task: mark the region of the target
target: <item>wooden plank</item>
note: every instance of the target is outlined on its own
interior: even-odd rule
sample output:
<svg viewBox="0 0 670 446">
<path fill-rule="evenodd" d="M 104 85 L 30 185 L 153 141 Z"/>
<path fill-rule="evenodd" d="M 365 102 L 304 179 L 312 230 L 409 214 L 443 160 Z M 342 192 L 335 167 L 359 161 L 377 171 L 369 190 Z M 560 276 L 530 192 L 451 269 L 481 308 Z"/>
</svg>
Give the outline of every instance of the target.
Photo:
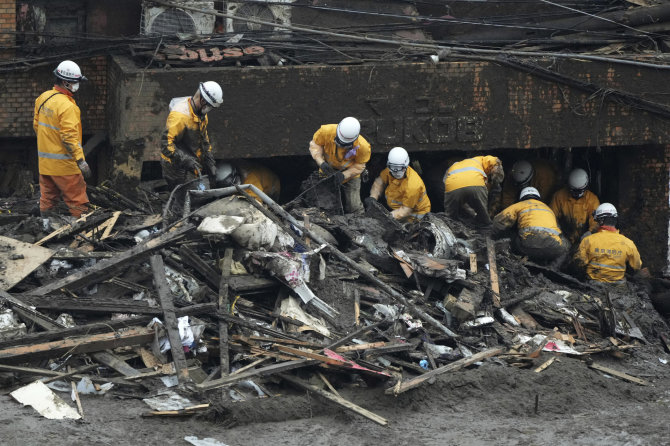
<svg viewBox="0 0 670 446">
<path fill-rule="evenodd" d="M 302 350 L 286 346 L 276 345 L 277 349 L 282 352 L 287 353 L 301 357 L 318 361 L 332 365 L 350 368 L 350 366 L 348 363 L 331 358 L 327 356 L 318 354 L 314 352 Z"/>
<path fill-rule="evenodd" d="M 71 386 L 73 396 L 74 395 L 79 414 L 82 418 L 84 415 L 83 408 L 81 402 L 77 388 L 77 384 L 73 381 L 70 382 Z M 68 372 L 72 372 L 72 367 L 68 366 Z"/>
<path fill-rule="evenodd" d="M 73 353 L 80 353 L 95 352 L 112 348 L 134 345 L 139 345 L 153 341 L 154 330 L 145 328 L 133 328 L 125 331 L 113 331 L 105 333 L 84 336 L 74 337 L 38 344 L 23 346 L 8 347 L 0 350 L 0 360 L 4 363 L 26 359 L 40 358 L 46 356 L 55 357 L 64 352 Z"/>
<path fill-rule="evenodd" d="M 218 302 L 218 311 L 222 314 L 230 314 L 229 289 L 229 278 L 231 274 L 233 248 L 226 248 L 224 252 L 224 256 L 220 281 L 218 287 L 219 291 Z M 228 322 L 220 319 L 218 322 L 219 334 L 220 338 L 219 347 L 221 375 L 223 377 L 230 373 L 228 326 Z"/>
<path fill-rule="evenodd" d="M 275 364 L 241 373 L 224 377 L 217 380 L 213 380 L 208 382 L 204 382 L 195 386 L 199 390 L 210 390 L 234 384 L 238 382 L 258 377 L 269 376 L 294 369 L 316 364 L 318 361 L 303 359 L 293 360 Z"/>
<path fill-rule="evenodd" d="M 354 320 L 355 326 L 360 326 L 360 292 L 357 287 L 354 290 Z"/>
<path fill-rule="evenodd" d="M 211 266 L 201 258 L 195 252 L 185 245 L 182 245 L 179 250 L 179 253 L 183 260 L 205 278 L 206 282 L 211 286 L 214 291 L 218 291 L 220 286 L 220 274 Z"/>
<path fill-rule="evenodd" d="M 316 394 L 346 409 L 371 420 L 383 426 L 388 425 L 388 421 L 384 418 L 345 399 L 335 394 L 326 391 L 310 384 L 294 376 L 286 374 L 281 374 L 280 377 L 285 380 L 301 388 Z"/>
<path fill-rule="evenodd" d="M 539 373 L 541 372 L 551 365 L 556 359 L 556 357 L 554 356 L 535 369 L 534 372 Z"/>
<path fill-rule="evenodd" d="M 497 355 L 503 352 L 506 349 L 499 347 L 491 348 L 473 355 L 467 358 L 464 358 L 431 371 L 413 379 L 403 382 L 397 387 L 387 389 L 384 393 L 397 395 L 417 387 L 434 377 L 438 376 L 445 373 L 456 371 L 489 357 Z"/>
<path fill-rule="evenodd" d="M 341 396 L 326 377 L 320 372 L 316 373 L 319 377 L 324 383 L 332 393 L 339 397 L 341 397 Z"/>
<path fill-rule="evenodd" d="M 595 363 L 590 363 L 592 364 L 588 364 L 588 367 L 616 377 L 621 379 L 627 381 L 641 385 L 646 386 L 650 384 L 646 381 L 641 379 L 630 375 L 626 373 L 615 370 Z"/>
<path fill-rule="evenodd" d="M 59 329 L 64 327 L 50 318 L 33 309 L 20 299 L 4 291 L 0 290 L 0 302 L 4 303 L 8 305 L 23 318 L 31 321 L 46 330 Z M 13 340 L 12 344 L 16 345 L 16 340 Z"/>
<path fill-rule="evenodd" d="M 383 341 L 370 343 L 360 344 L 356 344 L 349 346 L 342 346 L 335 349 L 336 352 L 341 353 L 363 350 L 374 348 L 383 347 L 391 344 L 389 344 Z"/>
<path fill-rule="evenodd" d="M 109 367 L 125 376 L 133 376 L 139 374 L 140 372 L 129 365 L 123 360 L 118 357 L 111 352 L 107 351 L 97 352 L 92 354 L 93 358 L 100 363 Z"/>
<path fill-rule="evenodd" d="M 187 224 L 171 232 L 167 232 L 153 239 L 149 240 L 123 252 L 119 253 L 114 257 L 100 261 L 95 265 L 69 275 L 62 279 L 50 283 L 38 288 L 31 290 L 28 294 L 36 296 L 43 296 L 59 290 L 62 288 L 73 291 L 104 280 L 109 278 L 119 273 L 131 263 L 147 257 L 157 250 L 161 249 L 167 245 L 173 243 L 178 239 L 194 229 L 194 225 Z"/>
<path fill-rule="evenodd" d="M 501 306 L 500 301 L 500 293 L 499 280 L 497 271 L 497 267 L 495 253 L 495 246 L 492 239 L 488 236 L 486 240 L 487 246 L 488 258 L 490 275 L 492 295 L 493 305 L 498 308 Z"/>
<path fill-rule="evenodd" d="M 210 403 L 206 403 L 188 407 L 182 409 L 176 410 L 154 411 L 145 412 L 140 416 L 144 417 L 148 417 L 165 416 L 169 417 L 184 416 L 189 416 L 201 412 L 210 407 Z"/>
<path fill-rule="evenodd" d="M 57 237 L 63 234 L 70 233 L 78 223 L 86 222 L 89 216 L 95 213 L 91 212 L 83 215 L 73 223 L 65 225 L 52 232 L 46 236 L 35 243 L 35 245 L 41 246 L 48 241 Z"/>
<path fill-rule="evenodd" d="M 477 272 L 477 257 L 476 253 L 470 253 L 469 257 L 470 265 L 470 272 L 474 274 L 478 273 Z"/>
<path fill-rule="evenodd" d="M 5 267 L 0 270 L 0 290 L 9 290 L 49 259 L 53 255 L 54 251 L 50 249 L 13 239 L 8 237 L 0 236 L 0 263 Z"/>
<path fill-rule="evenodd" d="M 180 384 L 191 382 L 185 356 L 178 329 L 178 324 L 173 301 L 168 285 L 162 256 L 158 255 L 153 255 L 150 259 L 151 266 L 154 278 L 154 285 L 160 300 L 161 306 L 163 310 L 163 323 L 168 335 L 168 339 L 171 347 L 171 351 L 173 359 L 177 372 L 177 379 Z"/>
<path fill-rule="evenodd" d="M 257 360 L 230 373 L 230 375 L 233 375 L 241 373 L 253 368 L 265 362 L 271 358 L 264 357 Z"/>
</svg>

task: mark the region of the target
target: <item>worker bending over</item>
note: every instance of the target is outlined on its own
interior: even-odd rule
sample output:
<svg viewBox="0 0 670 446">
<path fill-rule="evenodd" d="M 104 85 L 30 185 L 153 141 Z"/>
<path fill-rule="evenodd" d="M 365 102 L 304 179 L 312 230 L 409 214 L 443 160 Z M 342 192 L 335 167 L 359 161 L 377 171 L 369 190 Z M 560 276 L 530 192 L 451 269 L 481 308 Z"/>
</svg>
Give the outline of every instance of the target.
<svg viewBox="0 0 670 446">
<path fill-rule="evenodd" d="M 323 125 L 317 130 L 309 144 L 309 150 L 312 157 L 318 166 L 322 176 L 333 176 L 336 185 L 341 185 L 344 196 L 344 209 L 346 213 L 363 212 L 363 206 L 360 195 L 361 181 L 360 176 L 371 156 L 371 148 L 369 143 L 360 133 L 360 123 L 355 117 L 346 117 L 338 124 L 329 124 Z"/>
<path fill-rule="evenodd" d="M 407 151 L 401 147 L 395 147 L 388 153 L 387 166 L 375 180 L 371 188 L 370 195 L 367 200 L 378 200 L 383 192 L 388 206 L 392 210 L 391 215 L 397 220 L 405 222 L 423 218 L 431 209 L 430 201 L 426 193 L 426 189 L 423 181 L 419 175 L 409 164 L 409 157 Z"/>
<path fill-rule="evenodd" d="M 176 186 L 198 177 L 204 172 L 214 178 L 216 171 L 215 161 L 212 154 L 212 148 L 207 131 L 208 121 L 207 112 L 222 105 L 222 90 L 218 83 L 211 81 L 201 83 L 194 95 L 190 97 L 181 97 L 173 98 L 169 105 L 169 113 L 161 141 L 161 164 L 163 177 L 171 190 Z"/>
<path fill-rule="evenodd" d="M 570 249 L 568 243 L 558 227 L 554 213 L 541 199 L 539 192 L 534 187 L 526 187 L 520 193 L 519 202 L 508 207 L 496 216 L 493 221 L 493 234 L 497 235 L 506 230 L 517 227 L 517 232 L 512 242 L 513 249 L 535 261 L 553 261 L 556 266 L 560 265 Z"/>
<path fill-rule="evenodd" d="M 597 232 L 587 236 L 582 239 L 573 260 L 576 267 L 580 270 L 584 271 L 589 279 L 601 282 L 614 283 L 623 283 L 627 264 L 636 272 L 641 270 L 642 262 L 636 245 L 629 239 L 620 233 L 616 227 L 618 216 L 616 208 L 610 203 L 603 203 L 597 207 L 594 213 L 594 218 L 598 226 Z"/>
<path fill-rule="evenodd" d="M 521 190 L 526 187 L 534 187 L 541 195 L 543 202 L 549 204 L 557 185 L 557 171 L 554 165 L 547 160 L 538 158 L 531 161 L 523 160 L 516 161 L 513 165 L 502 186 L 502 195 L 498 202 L 494 204 L 494 213 L 515 203 Z"/>
<path fill-rule="evenodd" d="M 62 197 L 72 216 L 79 217 L 88 207 L 85 178 L 91 177 L 91 170 L 85 159 L 82 146 L 82 130 L 80 110 L 72 96 L 78 91 L 81 81 L 88 80 L 82 74 L 80 68 L 75 62 L 67 60 L 60 63 L 54 71 L 56 78 L 54 88 L 43 93 L 35 100 L 33 126 L 37 139 L 40 197 L 40 212 L 45 218 L 52 214 L 57 201 Z"/>
<path fill-rule="evenodd" d="M 272 200 L 277 201 L 280 195 L 280 180 L 278 176 L 268 168 L 260 164 L 248 161 L 239 160 L 231 163 L 220 161 L 217 162 L 216 187 L 227 187 L 242 184 L 251 184 L 270 197 Z M 249 188 L 246 192 L 258 201 L 263 201 Z"/>
<path fill-rule="evenodd" d="M 493 187 L 499 186 L 504 178 L 504 173 L 502 163 L 499 158 L 492 156 L 475 156 L 455 163 L 449 167 L 444 177 L 445 194 L 444 199 L 444 210 L 453 218 L 464 220 L 465 205 L 474 211 L 476 223 L 480 226 L 489 226 L 491 222 L 488 212 L 488 192 L 487 183 Z"/>
<path fill-rule="evenodd" d="M 598 197 L 587 188 L 589 184 L 589 177 L 586 171 L 580 168 L 576 168 L 570 173 L 567 187 L 564 187 L 557 192 L 552 199 L 550 206 L 555 215 L 560 226 L 569 241 L 573 244 L 578 243 L 582 235 L 588 231 L 595 232 L 597 225 L 593 217 L 594 212 L 600 204 Z"/>
</svg>

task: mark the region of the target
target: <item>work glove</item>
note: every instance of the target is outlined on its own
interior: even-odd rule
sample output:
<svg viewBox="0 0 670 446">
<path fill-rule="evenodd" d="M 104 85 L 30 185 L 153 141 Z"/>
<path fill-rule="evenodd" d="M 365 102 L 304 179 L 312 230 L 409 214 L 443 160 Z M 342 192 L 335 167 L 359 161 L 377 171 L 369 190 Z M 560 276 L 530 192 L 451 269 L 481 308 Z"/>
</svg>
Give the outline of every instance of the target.
<svg viewBox="0 0 670 446">
<path fill-rule="evenodd" d="M 335 173 L 335 169 L 327 162 L 324 161 L 320 166 L 319 166 L 322 172 L 327 176 L 332 174 Z"/>
<path fill-rule="evenodd" d="M 210 157 L 209 157 L 205 160 L 207 169 L 207 173 L 213 180 L 216 176 L 216 163 L 214 159 Z"/>
<path fill-rule="evenodd" d="M 185 157 L 183 161 L 183 165 L 186 170 L 193 172 L 197 171 L 199 174 L 202 170 L 202 166 L 201 165 L 195 157 Z"/>
<path fill-rule="evenodd" d="M 378 201 L 378 200 L 371 196 L 370 196 L 364 199 L 364 205 L 366 210 L 367 210 L 374 206 Z"/>
<path fill-rule="evenodd" d="M 337 185 L 341 185 L 344 181 L 345 177 L 343 172 L 339 171 L 337 171 L 333 178 L 335 184 Z"/>
<path fill-rule="evenodd" d="M 84 159 L 81 159 L 77 161 L 77 165 L 85 179 L 89 179 L 91 177 L 92 173 L 92 172 L 88 164 Z"/>
</svg>

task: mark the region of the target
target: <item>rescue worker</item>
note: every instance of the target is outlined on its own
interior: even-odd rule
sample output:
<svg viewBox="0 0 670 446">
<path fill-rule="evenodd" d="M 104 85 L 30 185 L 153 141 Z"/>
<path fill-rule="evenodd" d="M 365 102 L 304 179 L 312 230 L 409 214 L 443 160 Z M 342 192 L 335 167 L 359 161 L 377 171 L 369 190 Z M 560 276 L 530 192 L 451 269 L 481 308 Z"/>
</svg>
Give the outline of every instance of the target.
<svg viewBox="0 0 670 446">
<path fill-rule="evenodd" d="M 90 178 L 92 172 L 85 159 L 82 146 L 82 129 L 80 111 L 72 95 L 79 90 L 81 81 L 87 80 L 82 74 L 79 66 L 73 61 L 67 60 L 60 63 L 54 71 L 56 79 L 53 89 L 45 91 L 35 100 L 33 127 L 37 137 L 40 195 L 40 214 L 46 217 L 53 215 L 56 202 L 62 197 L 73 217 L 80 217 L 83 212 L 87 210 L 89 201 L 87 196 L 85 178 Z"/>
<path fill-rule="evenodd" d="M 401 147 L 394 147 L 389 153 L 387 159 L 387 166 L 374 181 L 369 196 L 366 200 L 378 200 L 383 192 L 388 206 L 392 210 L 391 215 L 396 219 L 404 222 L 418 220 L 424 217 L 431 209 L 431 203 L 426 193 L 426 189 L 423 181 L 419 175 L 409 164 L 409 157 L 407 151 Z"/>
<path fill-rule="evenodd" d="M 557 181 L 558 173 L 556 167 L 550 162 L 544 159 L 537 158 L 531 161 L 523 160 L 516 161 L 513 165 L 502 186 L 502 195 L 500 201 L 495 203 L 494 213 L 506 208 L 516 202 L 521 190 L 526 187 L 535 187 L 541 195 L 543 203 L 550 203 L 552 197 L 557 187 Z"/>
<path fill-rule="evenodd" d="M 346 117 L 338 124 L 330 124 L 322 125 L 314 134 L 309 146 L 310 154 L 319 167 L 321 175 L 326 176 L 332 175 L 336 184 L 341 185 L 344 197 L 344 209 L 346 213 L 363 212 L 363 206 L 360 195 L 361 181 L 360 176 L 371 156 L 371 148 L 369 143 L 360 133 L 360 123 L 355 117 Z"/>
<path fill-rule="evenodd" d="M 492 187 L 499 186 L 505 177 L 501 160 L 493 156 L 477 156 L 454 163 L 450 166 L 444 176 L 444 211 L 454 218 L 463 220 L 466 205 L 475 213 L 474 217 L 479 226 L 489 226 L 491 222 L 487 209 L 489 191 L 487 187 L 487 183 Z"/>
<path fill-rule="evenodd" d="M 594 212 L 594 219 L 598 226 L 597 232 L 587 236 L 582 239 L 573 260 L 576 268 L 585 272 L 589 279 L 601 282 L 614 283 L 623 283 L 627 264 L 636 272 L 640 271 L 642 263 L 638 250 L 634 243 L 616 229 L 618 214 L 616 208 L 610 203 L 601 203 Z"/>
<path fill-rule="evenodd" d="M 564 187 L 557 192 L 552 199 L 550 206 L 555 215 L 560 226 L 569 241 L 573 244 L 578 243 L 581 236 L 587 231 L 595 232 L 597 225 L 593 217 L 594 212 L 600 204 L 598 197 L 587 188 L 589 184 L 589 177 L 585 169 L 577 168 L 570 173 L 567 187 Z"/>
<path fill-rule="evenodd" d="M 169 113 L 161 141 L 161 160 L 162 174 L 170 189 L 189 180 L 199 177 L 204 173 L 214 178 L 216 174 L 216 165 L 212 153 L 212 148 L 207 131 L 208 120 L 207 113 L 213 109 L 220 107 L 223 101 L 221 86 L 212 80 L 200 83 L 193 96 L 173 98 L 169 105 Z"/>
<path fill-rule="evenodd" d="M 268 168 L 260 164 L 243 160 L 232 163 L 217 161 L 216 183 L 217 187 L 226 187 L 241 184 L 252 184 L 275 201 L 279 200 L 280 192 L 280 181 L 278 176 Z M 262 200 L 251 189 L 245 191 L 261 203 Z"/>
<path fill-rule="evenodd" d="M 493 234 L 497 235 L 506 230 L 517 227 L 517 233 L 512 242 L 513 249 L 535 261 L 552 261 L 559 266 L 567 255 L 569 249 L 569 245 L 559 228 L 554 213 L 546 204 L 542 202 L 540 193 L 534 187 L 526 187 L 521 191 L 518 202 L 508 207 L 494 217 L 493 224 Z"/>
</svg>

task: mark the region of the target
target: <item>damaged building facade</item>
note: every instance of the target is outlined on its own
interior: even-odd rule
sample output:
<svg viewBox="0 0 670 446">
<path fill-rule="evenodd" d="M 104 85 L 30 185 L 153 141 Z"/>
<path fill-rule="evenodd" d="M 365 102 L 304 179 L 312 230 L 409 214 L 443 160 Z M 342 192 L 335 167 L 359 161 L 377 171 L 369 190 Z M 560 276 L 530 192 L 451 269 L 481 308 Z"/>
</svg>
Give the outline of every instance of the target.
<svg viewBox="0 0 670 446">
<path fill-rule="evenodd" d="M 400 144 L 422 163 L 424 175 L 441 177 L 449 160 L 471 154 L 496 154 L 509 166 L 516 159 L 551 158 L 565 178 L 572 165 L 588 166 L 592 174 L 591 189 L 619 208 L 621 230 L 638 245 L 645 264 L 658 276 L 668 268 L 670 133 L 668 99 L 660 92 L 668 72 L 645 64 L 624 64 L 605 58 L 536 58 L 532 64 L 494 55 L 466 57 L 419 47 L 410 58 L 392 58 L 388 45 L 372 63 L 357 57 L 339 63 L 277 64 L 277 57 L 262 57 L 282 53 L 271 44 L 225 43 L 235 30 L 231 22 L 219 16 L 213 24 L 225 39 L 204 39 L 186 44 L 121 38 L 145 31 L 148 6 L 135 1 L 60 0 L 56 2 L 0 0 L 0 38 L 3 42 L 0 137 L 4 165 L 36 167 L 36 145 L 32 127 L 33 98 L 51 85 L 53 67 L 63 58 L 75 59 L 90 80 L 77 98 L 82 111 L 85 140 L 89 144 L 98 182 L 109 180 L 126 191 L 143 179 L 155 179 L 160 140 L 171 97 L 190 95 L 202 80 L 215 80 L 224 86 L 224 106 L 210 116 L 209 132 L 218 159 L 259 158 L 282 168 L 277 172 L 284 183 L 305 178 L 311 169 L 307 145 L 318 125 L 352 115 L 361 118 L 363 133 L 373 146 L 373 159 L 383 159 L 389 149 Z M 303 10 L 294 3 L 292 25 L 324 23 L 341 17 L 342 12 Z M 90 50 L 61 37 L 68 32 L 111 36 L 103 47 L 99 42 Z M 418 5 L 409 10 L 404 2 L 383 2 L 391 15 L 423 16 L 428 13 Z M 47 38 L 59 35 L 68 51 L 58 55 L 41 47 L 45 42 L 34 37 L 36 32 Z M 388 31 L 388 39 L 410 38 L 431 44 L 429 33 L 409 35 L 406 31 Z M 357 17 L 352 26 L 390 20 L 386 18 Z M 381 11 L 380 2 L 353 2 L 376 8 Z M 431 30 L 443 40 L 444 28 Z M 218 1 L 215 9 L 231 12 Z M 352 2 L 336 2 L 345 9 Z M 288 24 L 284 16 L 275 23 Z"/>
</svg>

